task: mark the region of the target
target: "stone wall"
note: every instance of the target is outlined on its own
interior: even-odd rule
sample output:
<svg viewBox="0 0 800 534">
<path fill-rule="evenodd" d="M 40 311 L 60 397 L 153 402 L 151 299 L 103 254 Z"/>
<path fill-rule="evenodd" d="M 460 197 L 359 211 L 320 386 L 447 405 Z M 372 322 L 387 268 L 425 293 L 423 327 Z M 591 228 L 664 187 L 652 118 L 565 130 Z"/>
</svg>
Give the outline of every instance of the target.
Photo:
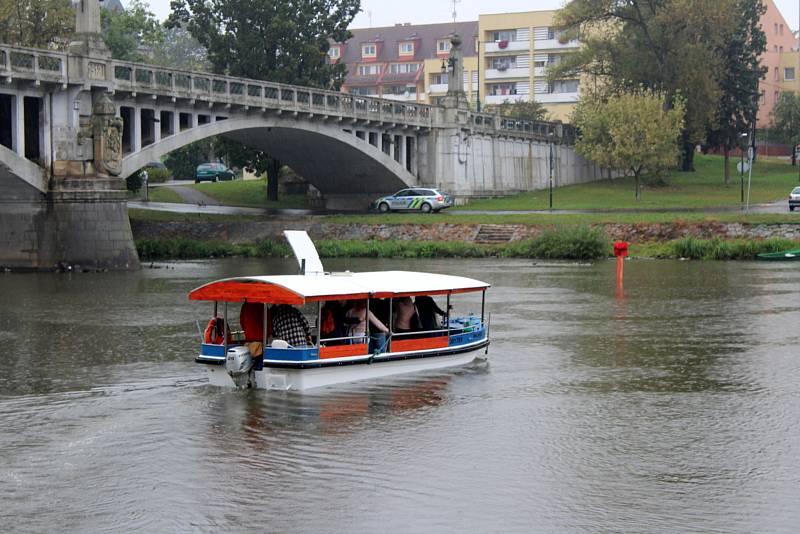
<svg viewBox="0 0 800 534">
<path fill-rule="evenodd" d="M 310 219 L 289 221 L 285 220 L 230 222 L 159 222 L 139 220 L 132 221 L 134 238 L 169 239 L 185 238 L 197 240 L 222 241 L 237 244 L 251 243 L 267 239 L 280 240 L 284 230 L 306 230 L 314 240 L 385 240 L 473 242 L 480 229 L 481 224 L 455 224 L 443 223 L 423 225 L 407 224 L 333 224 Z M 608 224 L 598 225 L 612 239 L 632 242 L 665 241 L 690 236 L 706 239 L 717 237 L 726 239 L 779 237 L 800 240 L 800 224 L 756 224 L 705 222 L 700 223 L 646 224 Z M 491 225 L 504 226 L 513 229 L 512 241 L 533 238 L 549 226 L 505 225 Z"/>
</svg>

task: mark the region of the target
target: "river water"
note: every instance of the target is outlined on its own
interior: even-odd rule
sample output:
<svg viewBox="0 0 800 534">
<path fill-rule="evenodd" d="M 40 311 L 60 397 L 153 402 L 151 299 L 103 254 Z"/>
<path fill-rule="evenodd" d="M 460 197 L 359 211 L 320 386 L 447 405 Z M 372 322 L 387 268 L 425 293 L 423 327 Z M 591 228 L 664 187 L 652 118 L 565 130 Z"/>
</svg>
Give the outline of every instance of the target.
<svg viewBox="0 0 800 534">
<path fill-rule="evenodd" d="M 800 516 L 800 274 L 797 264 L 628 261 L 623 295 L 615 290 L 613 261 L 586 265 L 509 260 L 369 260 L 325 262 L 334 269 L 409 269 L 466 275 L 491 282 L 492 343 L 488 363 L 457 370 L 335 387 L 307 394 L 220 390 L 206 385 L 202 367 L 192 363 L 198 340 L 195 319 L 208 319 L 209 304 L 187 302 L 186 292 L 208 280 L 235 275 L 294 271 L 290 261 L 234 260 L 164 264 L 132 274 L 0 274 L 0 530 L 27 532 L 185 532 L 249 531 L 270 532 L 679 532 L 797 532 Z M 479 304 L 466 297 L 464 311 Z"/>
</svg>

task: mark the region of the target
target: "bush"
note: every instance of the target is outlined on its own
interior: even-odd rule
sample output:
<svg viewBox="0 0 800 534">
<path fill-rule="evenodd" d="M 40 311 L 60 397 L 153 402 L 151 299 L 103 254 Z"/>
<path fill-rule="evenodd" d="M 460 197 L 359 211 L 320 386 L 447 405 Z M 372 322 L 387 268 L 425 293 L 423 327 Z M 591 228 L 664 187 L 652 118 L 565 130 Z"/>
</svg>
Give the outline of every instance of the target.
<svg viewBox="0 0 800 534">
<path fill-rule="evenodd" d="M 143 178 L 139 172 L 136 172 L 126 178 L 126 186 L 128 190 L 134 193 L 138 193 L 142 189 L 143 185 Z"/>
<path fill-rule="evenodd" d="M 147 168 L 146 170 L 148 174 L 148 183 L 162 183 L 167 181 L 171 179 L 172 175 L 170 171 L 164 168 Z"/>
<path fill-rule="evenodd" d="M 586 260 L 608 257 L 612 251 L 609 239 L 599 230 L 586 227 L 565 227 L 547 231 L 532 239 L 509 244 L 502 253 L 507 257 L 517 257 L 551 259 Z"/>
<path fill-rule="evenodd" d="M 731 260 L 736 259 L 740 260 L 753 259 L 760 253 L 777 252 L 798 247 L 797 243 L 789 239 L 777 238 L 772 238 L 760 240 L 731 240 L 727 241 L 717 238 L 706 240 L 691 237 L 687 237 L 672 242 L 671 246 L 673 255 L 678 257 L 690 259 L 719 260 Z"/>
</svg>

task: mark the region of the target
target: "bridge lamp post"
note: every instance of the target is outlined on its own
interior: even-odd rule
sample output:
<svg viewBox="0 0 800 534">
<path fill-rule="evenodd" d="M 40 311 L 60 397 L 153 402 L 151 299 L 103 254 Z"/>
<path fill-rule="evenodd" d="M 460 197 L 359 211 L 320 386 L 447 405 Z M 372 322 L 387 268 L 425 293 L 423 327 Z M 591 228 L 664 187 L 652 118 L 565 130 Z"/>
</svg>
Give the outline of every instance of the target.
<svg viewBox="0 0 800 534">
<path fill-rule="evenodd" d="M 740 162 L 739 166 L 740 176 L 740 184 L 741 198 L 740 203 L 744 205 L 744 193 L 743 176 L 745 171 L 744 162 L 744 148 L 747 144 L 747 139 L 748 135 L 747 131 L 739 134 L 739 137 L 742 142 L 740 142 Z"/>
</svg>

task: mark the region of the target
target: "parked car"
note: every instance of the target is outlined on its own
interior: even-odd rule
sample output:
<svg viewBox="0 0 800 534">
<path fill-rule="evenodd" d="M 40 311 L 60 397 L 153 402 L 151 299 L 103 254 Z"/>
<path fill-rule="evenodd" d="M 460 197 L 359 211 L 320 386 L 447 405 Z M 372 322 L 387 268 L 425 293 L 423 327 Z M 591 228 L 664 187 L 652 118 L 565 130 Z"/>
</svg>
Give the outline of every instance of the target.
<svg viewBox="0 0 800 534">
<path fill-rule="evenodd" d="M 793 212 L 796 207 L 800 207 L 800 186 L 794 188 L 791 192 L 789 196 L 789 210 Z"/>
<path fill-rule="evenodd" d="M 210 181 L 212 182 L 233 180 L 235 176 L 234 172 L 223 164 L 219 163 L 205 163 L 198 166 L 196 170 L 195 183 L 198 183 L 202 181 Z"/>
<path fill-rule="evenodd" d="M 393 195 L 382 197 L 372 203 L 371 208 L 383 213 L 396 210 L 412 211 L 417 210 L 424 213 L 437 212 L 453 205 L 453 198 L 435 189 L 423 188 L 410 188 L 399 191 Z"/>
</svg>

